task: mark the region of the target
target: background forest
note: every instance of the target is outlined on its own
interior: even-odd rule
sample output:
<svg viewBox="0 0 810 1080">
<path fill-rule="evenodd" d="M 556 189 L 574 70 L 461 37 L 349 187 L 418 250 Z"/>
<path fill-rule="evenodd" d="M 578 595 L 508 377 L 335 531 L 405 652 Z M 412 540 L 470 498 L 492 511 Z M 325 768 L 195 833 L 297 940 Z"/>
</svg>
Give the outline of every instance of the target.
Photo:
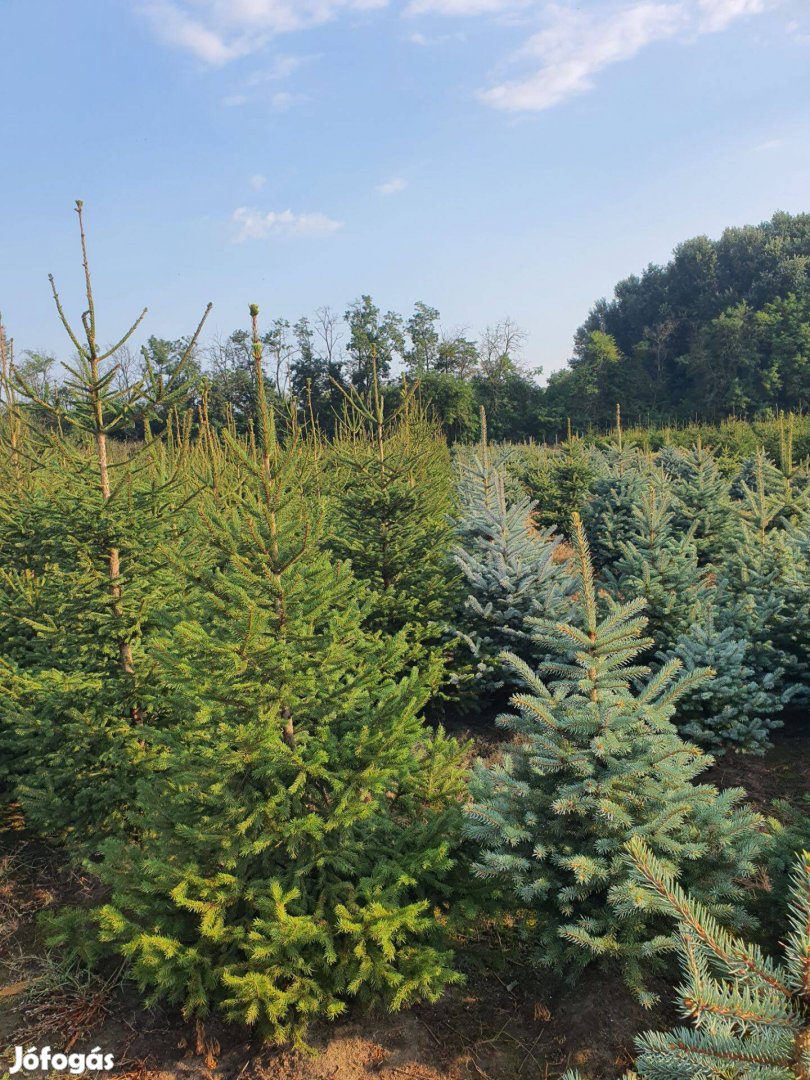
<svg viewBox="0 0 810 1080">
<path fill-rule="evenodd" d="M 778 213 L 761 225 L 726 229 L 718 241 L 698 236 L 679 245 L 667 266 L 653 266 L 616 284 L 613 299 L 598 301 L 574 336 L 574 353 L 566 369 L 552 373 L 545 386 L 523 363 L 526 334 L 508 318 L 480 332 L 443 330 L 437 309 L 419 302 L 410 316 L 381 311 L 367 294 L 340 313 L 324 308 L 293 323 L 279 318 L 261 331 L 269 392 L 275 400 L 297 400 L 303 421 L 311 412 L 323 433 L 333 434 L 346 387 L 369 391 L 373 352 L 379 380 L 395 402 L 402 375 L 420 382 L 420 398 L 453 442 L 479 438 L 479 406 L 485 407 L 493 439 L 554 441 L 568 432 L 606 431 L 614 423 L 616 402 L 621 403 L 626 423 L 648 426 L 720 421 L 732 415 L 757 418 L 783 410 L 804 411 L 810 396 L 810 215 Z M 182 408 L 195 409 L 206 386 L 209 422 L 219 430 L 229 418 L 243 434 L 254 411 L 250 336 L 241 328 L 223 340 L 196 347 L 184 363 Z M 143 373 L 144 363 L 165 379 L 170 379 L 189 343 L 150 337 L 141 355 L 126 347 L 119 352 L 116 380 L 125 388 Z M 18 358 L 19 369 L 44 398 L 60 399 L 59 365 L 54 358 L 30 353 Z M 118 438 L 142 436 L 144 424 L 136 412 L 117 428 Z"/>
<path fill-rule="evenodd" d="M 134 1001 L 131 1030 L 158 1016 L 210 1074 L 234 1030 L 264 1047 L 229 1063 L 221 1075 L 312 1076 L 305 1061 L 323 1031 L 386 1013 L 487 1001 L 499 986 L 534 1003 L 514 1050 L 484 1068 L 478 1048 L 452 1063 L 437 1036 L 427 1077 L 547 1075 L 577 1064 L 592 1075 L 803 1078 L 810 1070 L 810 886 L 806 704 L 810 698 L 810 432 L 802 408 L 806 382 L 808 217 L 788 218 L 684 245 L 669 266 L 623 283 L 578 332 L 576 359 L 542 391 L 515 364 L 520 334 L 505 322 L 475 343 L 439 335 L 436 313 L 421 305 L 407 324 L 364 299 L 348 310 L 346 352 L 336 350 L 332 316 L 263 330 L 257 304 L 204 370 L 199 349 L 206 318 L 183 343 L 150 340 L 137 364 L 126 347 L 140 320 L 115 345 L 101 346 L 80 203 L 86 306 L 79 329 L 52 295 L 75 353 L 57 384 L 42 357 L 20 357 L 0 334 L 0 782 L 4 811 L 0 922 L 10 1042 L 91 1044 L 117 1001 Z M 588 979 L 626 1004 L 636 1048 L 540 1051 L 545 1012 L 564 998 L 572 1015 Z M 622 415 L 685 418 L 698 401 L 708 422 L 735 408 L 763 420 L 625 430 Z M 744 789 L 786 744 L 796 763 L 764 797 Z M 62 885 L 43 887 L 55 859 Z"/>
</svg>

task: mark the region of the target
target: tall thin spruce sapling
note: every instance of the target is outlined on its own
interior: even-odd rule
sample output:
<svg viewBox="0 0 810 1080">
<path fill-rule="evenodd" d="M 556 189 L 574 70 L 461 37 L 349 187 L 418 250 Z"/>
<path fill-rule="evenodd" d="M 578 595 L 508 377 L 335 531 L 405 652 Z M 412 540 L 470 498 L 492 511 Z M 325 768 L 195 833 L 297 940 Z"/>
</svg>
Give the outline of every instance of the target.
<svg viewBox="0 0 810 1080">
<path fill-rule="evenodd" d="M 10 462 L 13 473 L 13 483 L 18 487 L 21 482 L 21 466 L 20 451 L 22 435 L 22 426 L 16 396 L 14 381 L 14 342 L 7 335 L 6 329 L 0 314 L 0 405 L 3 411 L 0 421 L 0 445 L 8 444 Z"/>
<path fill-rule="evenodd" d="M 106 349 L 98 345 L 96 315 L 83 218 L 83 201 L 76 200 L 76 212 L 78 217 L 87 306 L 81 317 L 84 334 L 84 342 L 68 321 L 57 291 L 53 275 L 49 275 L 52 294 L 60 320 L 77 352 L 77 366 L 64 365 L 74 381 L 68 383 L 70 410 L 60 416 L 77 430 L 91 434 L 95 443 L 99 486 L 103 506 L 109 504 L 115 495 L 111 481 L 111 464 L 108 451 L 108 439 L 138 398 L 147 395 L 144 383 L 138 383 L 128 390 L 113 386 L 117 366 L 104 366 L 126 344 L 141 324 L 147 313 L 146 307 L 117 342 Z M 116 543 L 108 551 L 110 591 L 113 613 L 119 620 L 123 617 L 120 549 Z M 117 645 L 121 670 L 128 676 L 135 674 L 131 642 L 125 632 L 120 635 Z M 191 355 L 211 308 L 209 304 L 186 350 L 186 357 Z M 138 724 L 143 720 L 141 709 L 137 702 L 132 705 L 132 720 Z M 49 404 L 32 395 L 39 405 L 47 408 Z M 164 404 L 170 395 L 170 387 L 164 393 Z"/>
<path fill-rule="evenodd" d="M 84 339 L 69 324 L 52 277 L 51 288 L 58 313 L 78 356 L 65 367 L 69 377 L 59 395 L 48 400 L 18 375 L 11 378 L 17 415 L 25 421 L 26 489 L 0 499 L 0 726 L 0 777 L 23 807 L 29 826 L 51 837 L 91 846 L 100 834 L 120 826 L 122 809 L 148 753 L 146 726 L 163 720 L 143 647 L 158 608 L 165 614 L 175 589 L 158 550 L 173 528 L 172 518 L 179 501 L 171 475 L 162 474 L 153 439 L 136 448 L 114 439 L 129 414 L 162 404 L 172 407 L 172 385 L 152 386 L 147 378 L 128 386 L 117 383 L 116 353 L 141 324 L 145 311 L 110 350 L 99 346 L 82 206 L 77 203 L 87 307 L 82 316 Z M 54 423 L 44 428 L 24 415 L 28 406 L 51 415 Z M 188 345 L 193 350 L 206 316 Z"/>
</svg>

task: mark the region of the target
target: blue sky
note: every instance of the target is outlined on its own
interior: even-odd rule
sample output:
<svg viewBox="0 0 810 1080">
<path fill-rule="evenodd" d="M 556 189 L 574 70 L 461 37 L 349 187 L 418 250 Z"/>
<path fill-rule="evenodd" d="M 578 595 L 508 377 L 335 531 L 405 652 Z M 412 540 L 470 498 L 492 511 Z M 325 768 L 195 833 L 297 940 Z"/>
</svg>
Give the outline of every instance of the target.
<svg viewBox="0 0 810 1080">
<path fill-rule="evenodd" d="M 53 272 L 69 311 L 81 314 L 81 277 L 73 199 L 85 199 L 101 337 L 112 341 L 129 317 L 148 304 L 145 332 L 174 338 L 192 330 L 208 299 L 215 303 L 208 330 L 224 334 L 247 323 L 247 303 L 260 302 L 263 316 L 296 318 L 326 304 L 339 310 L 367 291 L 380 306 L 408 313 L 418 299 L 439 307 L 446 328 L 466 327 L 471 334 L 508 315 L 529 332 L 524 361 L 547 372 L 564 365 L 577 324 L 618 279 L 666 258 L 680 239 L 764 219 L 776 210 L 810 211 L 810 9 L 804 0 L 292 0 L 4 0 L 0 6 L 0 117 L 2 124 L 0 310 L 19 347 L 70 354 L 49 298 L 47 274 Z"/>
</svg>

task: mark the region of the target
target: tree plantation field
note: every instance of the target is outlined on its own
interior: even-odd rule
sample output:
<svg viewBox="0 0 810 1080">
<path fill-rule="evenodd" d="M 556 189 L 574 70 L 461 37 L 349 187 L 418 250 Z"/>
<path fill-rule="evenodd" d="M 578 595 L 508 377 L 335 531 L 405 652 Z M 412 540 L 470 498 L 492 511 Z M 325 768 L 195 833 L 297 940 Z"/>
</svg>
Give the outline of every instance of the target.
<svg viewBox="0 0 810 1080">
<path fill-rule="evenodd" d="M 214 423 L 209 384 L 190 402 L 186 378 L 203 323 L 170 368 L 147 361 L 139 378 L 120 379 L 121 344 L 101 348 L 82 228 L 87 306 L 78 331 L 54 297 L 76 354 L 57 394 L 34 385 L 1 335 L 0 500 L 0 1025 L 3 1045 L 114 1053 L 118 1075 L 447 1080 L 568 1076 L 801 1078 L 810 1072 L 810 432 L 800 411 L 753 422 L 624 430 L 618 408 L 611 429 L 544 442 L 492 440 L 482 407 L 475 441 L 452 441 L 414 378 L 385 382 L 373 341 L 364 383 L 336 381 L 332 428 L 323 430 L 312 403 L 274 388 L 258 306 L 248 308 L 249 392 L 242 421 L 229 409 Z"/>
</svg>

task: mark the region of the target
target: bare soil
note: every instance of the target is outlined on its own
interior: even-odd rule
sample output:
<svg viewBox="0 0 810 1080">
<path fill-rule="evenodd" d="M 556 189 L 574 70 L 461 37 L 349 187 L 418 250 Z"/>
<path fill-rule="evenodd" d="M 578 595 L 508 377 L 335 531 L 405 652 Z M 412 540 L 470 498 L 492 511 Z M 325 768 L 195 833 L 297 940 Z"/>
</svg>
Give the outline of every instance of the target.
<svg viewBox="0 0 810 1080">
<path fill-rule="evenodd" d="M 786 710 L 784 717 L 784 728 L 774 732 L 772 749 L 762 756 L 728 753 L 717 759 L 714 765 L 700 777 L 701 782 L 712 782 L 721 788 L 738 787 L 745 789 L 748 800 L 762 812 L 768 812 L 775 800 L 784 800 L 798 807 L 810 792 L 810 714 L 805 710 Z"/>
</svg>

